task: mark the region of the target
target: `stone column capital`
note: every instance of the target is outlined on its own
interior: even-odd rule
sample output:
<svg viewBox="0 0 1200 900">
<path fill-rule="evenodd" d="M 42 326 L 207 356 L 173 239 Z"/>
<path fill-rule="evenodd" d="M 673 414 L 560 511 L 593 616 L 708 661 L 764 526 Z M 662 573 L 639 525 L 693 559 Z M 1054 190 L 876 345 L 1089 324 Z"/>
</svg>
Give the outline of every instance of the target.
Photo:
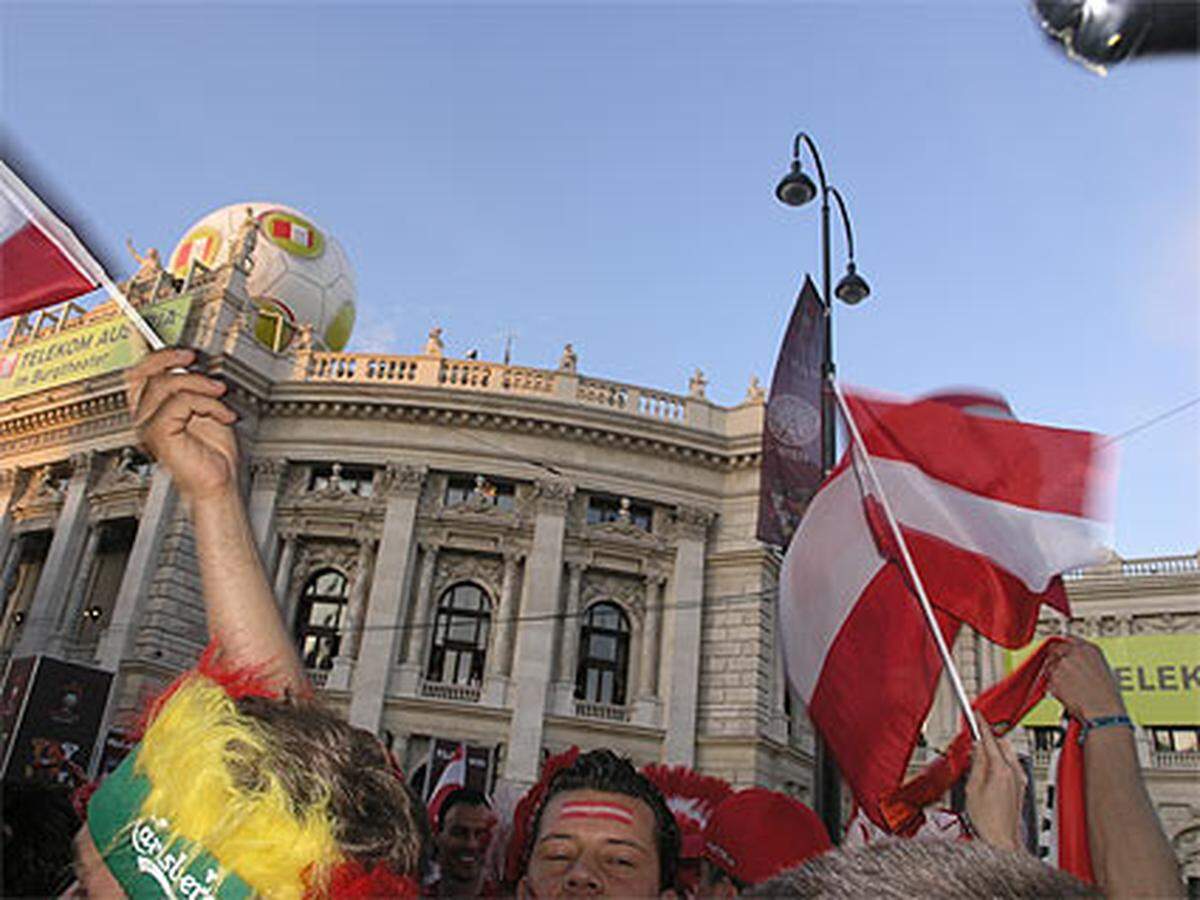
<svg viewBox="0 0 1200 900">
<path fill-rule="evenodd" d="M 676 506 L 674 517 L 676 532 L 679 537 L 684 539 L 705 540 L 708 528 L 715 519 L 716 515 L 713 511 L 701 508 L 684 505 Z"/>
<path fill-rule="evenodd" d="M 14 467 L 10 469 L 0 469 L 0 494 L 13 492 L 15 488 L 19 472 L 19 468 Z"/>
<path fill-rule="evenodd" d="M 281 481 L 287 472 L 288 464 L 287 460 L 279 457 L 255 456 L 249 460 L 249 472 L 252 486 L 252 490 L 277 490 Z"/>
<path fill-rule="evenodd" d="M 68 461 L 72 477 L 80 476 L 85 478 L 90 476 L 96 461 L 97 455 L 94 450 L 87 450 L 73 453 L 69 456 Z"/>
<path fill-rule="evenodd" d="M 546 478 L 537 480 L 535 484 L 537 510 L 542 512 L 560 515 L 565 515 L 568 504 L 575 492 L 575 485 L 563 478 Z"/>
<path fill-rule="evenodd" d="M 405 464 L 388 464 L 384 470 L 376 475 L 376 479 L 379 493 L 385 498 L 418 497 L 428 473 L 428 467 Z"/>
</svg>

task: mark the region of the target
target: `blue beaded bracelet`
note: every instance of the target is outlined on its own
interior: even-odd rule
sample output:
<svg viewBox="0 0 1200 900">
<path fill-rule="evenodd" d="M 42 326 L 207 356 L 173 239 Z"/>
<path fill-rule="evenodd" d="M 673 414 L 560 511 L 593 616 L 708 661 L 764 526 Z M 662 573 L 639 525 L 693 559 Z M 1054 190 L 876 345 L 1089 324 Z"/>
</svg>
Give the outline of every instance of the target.
<svg viewBox="0 0 1200 900">
<path fill-rule="evenodd" d="M 1078 742 L 1081 747 L 1090 731 L 1111 726 L 1121 726 L 1128 727 L 1131 731 L 1135 728 L 1128 715 L 1111 715 L 1084 720 L 1078 738 Z"/>
</svg>

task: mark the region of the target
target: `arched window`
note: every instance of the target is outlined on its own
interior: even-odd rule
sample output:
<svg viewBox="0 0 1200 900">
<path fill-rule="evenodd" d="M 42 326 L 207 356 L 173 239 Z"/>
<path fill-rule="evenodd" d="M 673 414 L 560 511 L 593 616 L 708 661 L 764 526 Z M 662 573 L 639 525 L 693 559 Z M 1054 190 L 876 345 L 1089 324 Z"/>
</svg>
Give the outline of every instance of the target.
<svg viewBox="0 0 1200 900">
<path fill-rule="evenodd" d="M 486 593 L 476 584 L 465 582 L 454 585 L 443 593 L 439 601 L 426 677 L 430 681 L 447 684 L 474 685 L 482 682 L 490 625 L 491 605 Z"/>
<path fill-rule="evenodd" d="M 599 602 L 588 609 L 582 621 L 575 693 L 576 700 L 615 705 L 624 705 L 626 701 L 630 634 L 629 620 L 621 608 L 612 602 Z"/>
<path fill-rule="evenodd" d="M 348 578 L 336 569 L 323 569 L 312 575 L 304 585 L 295 619 L 295 636 L 299 652 L 304 665 L 307 669 L 326 670 L 331 669 L 340 647 L 341 634 L 340 630 L 345 614 L 348 598 Z"/>
</svg>

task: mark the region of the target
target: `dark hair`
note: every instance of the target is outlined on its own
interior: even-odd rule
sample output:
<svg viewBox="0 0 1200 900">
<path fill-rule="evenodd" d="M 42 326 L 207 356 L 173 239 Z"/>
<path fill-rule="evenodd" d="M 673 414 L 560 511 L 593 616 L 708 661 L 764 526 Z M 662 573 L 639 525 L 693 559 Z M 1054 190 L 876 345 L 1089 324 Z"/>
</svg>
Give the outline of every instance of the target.
<svg viewBox="0 0 1200 900">
<path fill-rule="evenodd" d="M 298 811 L 327 799 L 334 836 L 343 852 L 369 869 L 382 862 L 398 874 L 419 877 L 430 846 L 429 824 L 424 806 L 394 769 L 383 745 L 369 732 L 353 727 L 316 703 L 248 696 L 235 701 L 239 711 L 262 729 L 266 754 L 246 746 L 231 747 L 227 761 L 237 782 L 251 792 L 263 780 L 262 769 L 269 768 L 280 780 Z"/>
<path fill-rule="evenodd" d="M 823 854 L 747 890 L 745 897 L 780 898 L 829 898 L 845 900 L 867 896 L 895 900 L 917 896 L 934 900 L 956 900 L 961 897 L 982 896 L 1019 900 L 1048 897 L 1097 898 L 1103 894 L 1066 873 L 1051 868 L 1027 853 L 1000 850 L 981 841 L 961 842 L 893 838 L 850 851 L 842 850 Z"/>
<path fill-rule="evenodd" d="M 624 795 L 644 802 L 654 814 L 656 843 L 659 860 L 660 891 L 674 887 L 681 841 L 678 826 L 661 793 L 652 782 L 636 770 L 628 759 L 619 756 L 610 750 L 602 749 L 580 755 L 570 766 L 557 772 L 550 781 L 545 797 L 535 816 L 530 843 L 536 842 L 544 810 L 555 795 L 569 791 L 592 790 Z"/>
<path fill-rule="evenodd" d="M 465 806 L 491 808 L 491 804 L 485 794 L 476 789 L 467 787 L 459 787 L 448 794 L 442 804 L 438 812 L 438 819 L 435 827 L 439 833 L 443 830 L 450 810 L 456 806 Z"/>
<path fill-rule="evenodd" d="M 60 786 L 38 781 L 10 780 L 3 783 L 3 831 L 2 858 L 3 878 L 0 893 L 5 897 L 28 896 L 57 896 L 64 891 L 72 879 L 73 863 L 73 840 L 80 824 L 66 789 Z"/>
</svg>

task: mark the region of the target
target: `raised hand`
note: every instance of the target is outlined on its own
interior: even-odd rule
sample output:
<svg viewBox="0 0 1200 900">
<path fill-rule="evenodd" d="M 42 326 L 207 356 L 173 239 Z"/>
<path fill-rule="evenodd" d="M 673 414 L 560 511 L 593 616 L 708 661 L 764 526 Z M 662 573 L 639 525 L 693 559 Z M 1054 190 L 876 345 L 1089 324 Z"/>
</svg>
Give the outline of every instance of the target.
<svg viewBox="0 0 1200 900">
<path fill-rule="evenodd" d="M 238 450 L 233 427 L 237 415 L 218 399 L 227 391 L 225 384 L 199 374 L 178 371 L 195 361 L 195 352 L 189 349 L 166 349 L 148 355 L 126 373 L 128 407 L 140 441 L 149 453 L 169 471 L 181 496 L 191 501 L 237 487 Z"/>
<path fill-rule="evenodd" d="M 981 739 L 974 745 L 972 764 L 966 786 L 966 811 L 979 837 L 998 848 L 1019 851 L 1023 846 L 1020 833 L 1021 812 L 1026 782 L 1026 776 L 1011 745 L 1006 739 L 993 737 L 987 722 L 981 719 Z"/>
<path fill-rule="evenodd" d="M 1047 660 L 1048 689 L 1063 705 L 1071 716 L 1082 721 L 1099 717 L 1125 714 L 1125 707 L 1115 679 L 1101 651 L 1096 645 L 1077 637 L 1073 637 Z"/>
</svg>

